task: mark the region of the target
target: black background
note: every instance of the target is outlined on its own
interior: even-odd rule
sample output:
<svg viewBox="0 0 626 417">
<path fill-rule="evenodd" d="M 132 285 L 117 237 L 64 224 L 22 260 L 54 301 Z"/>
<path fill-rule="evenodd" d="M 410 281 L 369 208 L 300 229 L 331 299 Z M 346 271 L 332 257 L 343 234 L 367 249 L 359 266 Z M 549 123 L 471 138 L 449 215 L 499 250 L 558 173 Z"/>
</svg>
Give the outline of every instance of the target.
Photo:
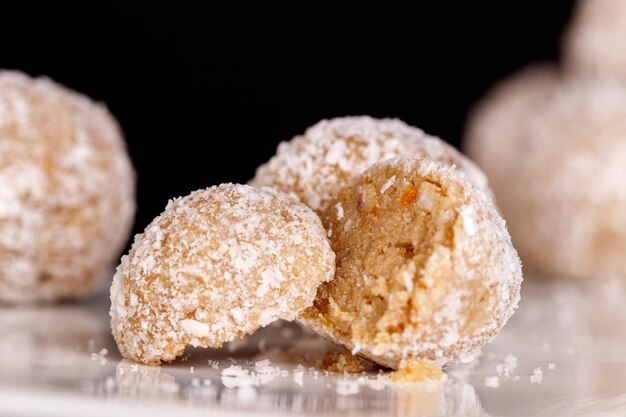
<svg viewBox="0 0 626 417">
<path fill-rule="evenodd" d="M 138 210 L 135 232 L 140 232 L 164 207 L 169 198 L 222 182 L 245 182 L 253 176 L 256 166 L 270 158 L 280 140 L 286 140 L 323 118 L 363 114 L 398 117 L 458 146 L 466 112 L 491 84 L 528 63 L 557 58 L 559 39 L 573 7 L 570 1 L 549 0 L 533 7 L 525 2 L 501 2 L 501 6 L 475 4 L 463 6 L 445 5 L 439 11 L 418 6 L 417 12 L 402 16 L 296 17 L 289 19 L 198 17 L 126 17 L 118 19 L 54 19 L 1 29 L 0 67 L 23 70 L 33 75 L 45 74 L 59 82 L 106 103 L 122 125 L 138 175 Z"/>
</svg>

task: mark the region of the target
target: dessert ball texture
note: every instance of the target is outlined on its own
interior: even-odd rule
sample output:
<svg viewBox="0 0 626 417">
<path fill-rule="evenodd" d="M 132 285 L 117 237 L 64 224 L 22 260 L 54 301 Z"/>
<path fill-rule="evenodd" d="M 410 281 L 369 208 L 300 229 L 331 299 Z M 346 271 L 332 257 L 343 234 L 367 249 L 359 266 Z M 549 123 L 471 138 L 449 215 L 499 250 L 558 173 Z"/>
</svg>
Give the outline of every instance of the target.
<svg viewBox="0 0 626 417">
<path fill-rule="evenodd" d="M 572 21 L 563 41 L 565 64 L 567 72 L 582 76 L 588 76 L 604 78 L 614 78 L 626 83 L 626 2 L 622 0 L 581 0 L 578 4 Z"/>
<path fill-rule="evenodd" d="M 258 168 L 255 177 L 250 183 L 255 186 L 270 186 L 294 196 L 319 213 L 323 212 L 342 186 L 355 175 L 359 174 L 377 162 L 396 157 L 429 157 L 447 164 L 454 164 L 469 175 L 481 188 L 488 189 L 486 178 L 474 164 L 455 149 L 440 139 L 427 135 L 419 129 L 408 125 L 397 119 L 376 119 L 366 116 L 359 117 L 345 117 L 322 121 L 308 129 L 303 136 L 298 136 L 288 142 L 283 142 L 278 146 L 277 154 L 266 163 Z"/>
<path fill-rule="evenodd" d="M 465 140 L 468 152 L 486 172 L 493 187 L 496 198 L 527 271 L 546 277 L 565 277 L 592 278 L 626 277 L 626 179 L 626 89 L 621 83 L 587 78 L 569 78 L 559 81 L 554 71 L 544 66 L 527 70 L 498 86 L 480 103 L 470 119 Z"/>
<path fill-rule="evenodd" d="M 571 82 L 558 91 L 545 104 L 531 113 L 527 123 L 527 134 L 524 150 L 509 177 L 516 177 L 510 193 L 502 194 L 501 201 L 510 200 L 502 205 L 515 243 L 527 268 L 549 276 L 570 276 L 585 279 L 619 277 L 626 277 L 626 157 L 626 90 L 620 84 Z"/>
<path fill-rule="evenodd" d="M 474 351 L 493 338 L 517 307 L 522 276 L 520 263 L 503 221 L 488 196 L 463 173 L 451 166 L 425 158 L 421 159 L 394 159 L 376 164 L 343 187 L 322 216 L 331 237 L 331 245 L 337 256 L 335 280 L 320 285 L 314 304 L 302 314 L 301 320 L 320 334 L 373 361 L 395 369 L 403 359 L 421 359 L 444 362 L 469 359 Z"/>
<path fill-rule="evenodd" d="M 508 200 L 501 197 L 510 191 L 512 182 L 515 180 L 514 167 L 519 159 L 523 158 L 525 142 L 525 130 L 529 113 L 549 99 L 559 85 L 559 74 L 555 65 L 545 63 L 531 66 L 520 71 L 492 88 L 486 96 L 471 112 L 466 128 L 465 149 L 468 155 L 474 160 L 487 176 L 499 205 L 506 214 Z"/>
<path fill-rule="evenodd" d="M 31 78 L 21 73 L 10 71 L 0 71 L 0 302 L 18 302 L 77 298 L 93 292 L 112 271 L 113 264 L 127 240 L 135 210 L 134 196 L 135 177 L 119 126 L 104 106 L 44 78 Z"/>
<path fill-rule="evenodd" d="M 170 361 L 182 354 L 186 346 L 217 347 L 279 319 L 292 320 L 311 304 L 319 284 L 333 278 L 335 258 L 320 220 L 311 209 L 284 194 L 269 188 L 258 189 L 245 185 L 226 184 L 194 192 L 186 197 L 170 201 L 164 212 L 153 221 L 142 234 L 137 236 L 129 254 L 123 257 L 111 287 L 111 310 L 113 334 L 123 357 L 148 364 Z"/>
</svg>

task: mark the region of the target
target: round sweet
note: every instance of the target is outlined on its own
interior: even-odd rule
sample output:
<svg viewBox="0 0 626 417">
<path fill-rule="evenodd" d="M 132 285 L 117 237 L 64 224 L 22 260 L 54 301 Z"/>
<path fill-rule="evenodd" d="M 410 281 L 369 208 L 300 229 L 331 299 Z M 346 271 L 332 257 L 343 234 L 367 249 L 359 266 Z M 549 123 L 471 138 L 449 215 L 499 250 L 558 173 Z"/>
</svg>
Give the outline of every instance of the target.
<svg viewBox="0 0 626 417">
<path fill-rule="evenodd" d="M 89 294 L 99 287 L 112 271 L 113 264 L 128 239 L 135 211 L 135 177 L 120 129 L 104 105 L 98 104 L 45 78 L 31 78 L 21 73 L 10 71 L 0 71 L 0 302 L 18 302 L 77 298 Z"/>
<path fill-rule="evenodd" d="M 528 118 L 524 146 L 515 165 L 505 175 L 510 181 L 508 190 L 503 188 L 497 196 L 509 225 L 513 239 L 527 269 L 545 276 L 566 276 L 587 279 L 626 278 L 626 156 L 626 88 L 621 84 L 577 81 L 571 81 L 562 86 L 550 99 L 533 110 Z"/>
<path fill-rule="evenodd" d="M 572 20 L 563 41 L 565 68 L 567 72 L 577 75 L 616 79 L 626 83 L 626 2 L 622 0 L 581 0 L 578 4 Z"/>
<path fill-rule="evenodd" d="M 487 176 L 500 207 L 507 203 L 506 199 L 501 201 L 500 197 L 510 191 L 514 168 L 524 147 L 526 123 L 529 113 L 538 106 L 542 105 L 558 88 L 559 76 L 556 65 L 545 63 L 534 65 L 520 71 L 492 88 L 471 112 L 467 122 L 464 145 L 467 154 L 474 160 Z"/>
<path fill-rule="evenodd" d="M 342 188 L 322 217 L 331 237 L 331 245 L 337 256 L 335 280 L 320 285 L 314 304 L 302 314 L 301 320 L 318 333 L 375 362 L 396 369 L 402 359 L 421 359 L 442 362 L 468 360 L 475 351 L 495 336 L 517 306 L 522 278 L 521 266 L 503 221 L 488 196 L 463 173 L 453 167 L 425 158 L 421 159 L 394 159 L 376 164 Z"/>
<path fill-rule="evenodd" d="M 292 320 L 311 304 L 319 284 L 333 278 L 335 258 L 320 220 L 311 209 L 284 194 L 269 188 L 257 189 L 246 185 L 225 184 L 192 193 L 186 197 L 170 201 L 164 212 L 153 221 L 142 234 L 137 236 L 129 254 L 123 257 L 111 287 L 111 310 L 113 334 L 123 357 L 148 364 L 170 361 L 182 354 L 186 346 L 217 347 L 279 319 Z"/>
<path fill-rule="evenodd" d="M 260 166 L 250 184 L 256 186 L 270 186 L 294 196 L 319 213 L 326 209 L 329 202 L 348 180 L 364 171 L 376 162 L 396 157 L 428 157 L 449 164 L 453 164 L 466 172 L 481 187 L 488 191 L 487 179 L 476 166 L 453 147 L 438 138 L 427 135 L 420 129 L 412 127 L 397 119 L 376 119 L 366 116 L 346 117 L 324 120 L 309 128 L 303 136 L 298 136 L 288 142 L 282 142 L 278 147 L 277 154 L 265 164 Z"/>
</svg>

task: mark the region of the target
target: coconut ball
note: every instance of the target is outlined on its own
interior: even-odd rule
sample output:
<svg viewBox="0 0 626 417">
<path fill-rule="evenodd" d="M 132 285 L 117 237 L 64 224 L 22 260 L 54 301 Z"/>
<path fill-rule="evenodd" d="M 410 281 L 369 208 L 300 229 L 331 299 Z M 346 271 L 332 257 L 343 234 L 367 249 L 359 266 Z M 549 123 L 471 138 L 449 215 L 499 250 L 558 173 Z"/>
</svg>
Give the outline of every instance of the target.
<svg viewBox="0 0 626 417">
<path fill-rule="evenodd" d="M 619 277 L 626 277 L 626 164 L 626 89 L 620 85 L 608 83 L 592 83 L 572 81 L 562 87 L 543 105 L 531 113 L 527 125 L 527 137 L 515 172 L 509 173 L 516 178 L 510 192 L 502 195 L 501 200 L 508 200 L 502 207 L 514 240 L 527 268 L 548 276 L 567 276 L 585 279 Z"/>
<path fill-rule="evenodd" d="M 622 0 L 583 0 L 578 3 L 572 20 L 563 41 L 563 52 L 566 71 L 578 75 L 605 78 L 613 78 L 622 82 L 626 82 L 626 2 Z"/>
<path fill-rule="evenodd" d="M 192 193 L 186 197 L 170 201 L 164 212 L 153 221 L 142 234 L 137 236 L 129 254 L 123 257 L 111 287 L 111 310 L 113 334 L 123 357 L 148 364 L 170 361 L 183 353 L 186 346 L 217 347 L 280 319 L 291 320 L 311 304 L 318 286 L 333 277 L 335 258 L 320 220 L 311 209 L 284 194 L 269 188 L 257 189 L 246 185 L 225 184 Z"/>
<path fill-rule="evenodd" d="M 490 198 L 466 175 L 452 166 L 425 159 L 394 159 L 375 164 L 341 189 L 322 217 L 331 237 L 331 245 L 337 256 L 335 279 L 320 286 L 313 305 L 302 313 L 301 320 L 315 331 L 352 351 L 382 365 L 396 369 L 403 359 L 420 359 L 443 363 L 469 359 L 475 351 L 493 338 L 512 314 L 518 303 L 522 276 L 520 263 L 505 226 Z"/>
<path fill-rule="evenodd" d="M 119 126 L 105 107 L 46 78 L 33 78 L 15 71 L 0 71 L 0 301 L 9 302 L 73 299 L 92 293 L 112 271 L 112 265 L 128 238 L 135 210 L 135 177 Z"/>
<path fill-rule="evenodd" d="M 294 196 L 319 213 L 323 212 L 330 202 L 345 183 L 377 162 L 396 157 L 420 157 L 427 156 L 445 163 L 455 165 L 464 171 L 481 187 L 487 190 L 488 186 L 485 176 L 471 161 L 441 139 L 427 135 L 421 130 L 396 119 L 376 119 L 366 116 L 344 117 L 322 121 L 307 129 L 305 133 L 279 145 L 276 155 L 257 169 L 255 178 L 249 183 L 254 186 L 270 186 Z"/>
<path fill-rule="evenodd" d="M 574 79 L 559 82 L 544 69 L 543 74 L 527 72 L 501 85 L 475 111 L 468 126 L 466 145 L 470 154 L 486 172 L 494 188 L 496 198 L 509 227 L 512 237 L 527 270 L 546 277 L 560 276 L 590 278 L 626 277 L 626 260 L 623 255 L 626 250 L 626 89 L 619 83 Z"/>
<path fill-rule="evenodd" d="M 493 87 L 471 112 L 467 123 L 464 143 L 467 154 L 474 160 L 487 176 L 499 205 L 503 207 L 508 201 L 502 195 L 510 191 L 511 184 L 514 179 L 515 168 L 524 146 L 526 122 L 531 111 L 542 104 L 552 95 L 559 85 L 559 74 L 555 65 L 547 63 L 533 65 L 520 71 Z M 506 213 L 506 208 L 502 208 Z"/>
</svg>

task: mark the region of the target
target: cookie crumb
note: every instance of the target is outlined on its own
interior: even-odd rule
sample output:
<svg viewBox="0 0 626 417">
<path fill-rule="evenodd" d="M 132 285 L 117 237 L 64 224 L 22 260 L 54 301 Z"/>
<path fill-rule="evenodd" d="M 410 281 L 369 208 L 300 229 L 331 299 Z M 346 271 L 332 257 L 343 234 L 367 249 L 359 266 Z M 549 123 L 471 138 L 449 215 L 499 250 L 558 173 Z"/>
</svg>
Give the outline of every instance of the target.
<svg viewBox="0 0 626 417">
<path fill-rule="evenodd" d="M 398 369 L 390 374 L 390 380 L 397 382 L 420 382 L 429 379 L 438 380 L 442 378 L 443 372 L 440 366 L 432 362 L 421 360 L 402 360 Z"/>
<path fill-rule="evenodd" d="M 484 385 L 487 387 L 494 388 L 498 388 L 500 384 L 498 376 L 493 376 L 491 377 L 486 377 L 484 381 Z"/>
</svg>

